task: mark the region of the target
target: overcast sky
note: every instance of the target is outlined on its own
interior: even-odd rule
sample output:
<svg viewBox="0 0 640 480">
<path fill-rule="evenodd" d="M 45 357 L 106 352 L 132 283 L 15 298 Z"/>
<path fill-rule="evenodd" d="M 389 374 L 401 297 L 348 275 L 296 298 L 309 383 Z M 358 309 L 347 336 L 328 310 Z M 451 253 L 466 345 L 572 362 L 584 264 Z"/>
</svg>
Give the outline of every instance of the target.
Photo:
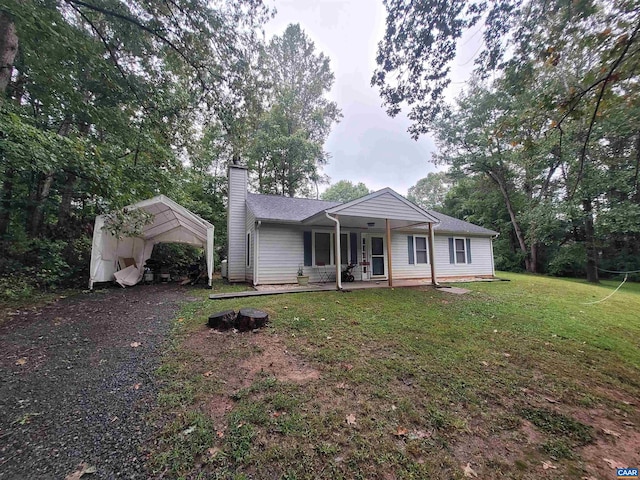
<svg viewBox="0 0 640 480">
<path fill-rule="evenodd" d="M 276 17 L 266 26 L 267 39 L 276 34 L 281 35 L 289 23 L 299 23 L 308 36 L 314 41 L 317 51 L 321 51 L 331 59 L 331 68 L 335 75 L 335 82 L 329 97 L 342 109 L 343 119 L 333 129 L 325 147 L 332 157 L 323 171 L 331 177 L 331 184 L 341 180 L 364 183 L 374 191 L 388 186 L 405 196 L 410 186 L 436 168 L 429 160 L 435 146 L 432 138 L 424 137 L 417 141 L 412 140 L 406 129 L 411 124 L 403 113 L 392 119 L 386 113 L 377 89 L 369 85 L 374 70 L 377 45 L 384 35 L 385 11 L 381 0 L 271 0 L 266 2 L 277 9 Z"/>
</svg>

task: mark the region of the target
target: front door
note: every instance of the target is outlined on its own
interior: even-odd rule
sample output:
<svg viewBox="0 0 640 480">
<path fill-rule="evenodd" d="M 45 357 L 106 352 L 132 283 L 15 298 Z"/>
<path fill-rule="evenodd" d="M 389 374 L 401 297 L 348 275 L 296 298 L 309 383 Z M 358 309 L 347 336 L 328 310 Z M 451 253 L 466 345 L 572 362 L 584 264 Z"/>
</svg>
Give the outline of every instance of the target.
<svg viewBox="0 0 640 480">
<path fill-rule="evenodd" d="M 370 270 L 372 278 L 378 278 L 386 276 L 385 260 L 386 256 L 385 247 L 385 241 L 384 236 L 370 235 L 370 255 L 371 261 Z"/>
</svg>

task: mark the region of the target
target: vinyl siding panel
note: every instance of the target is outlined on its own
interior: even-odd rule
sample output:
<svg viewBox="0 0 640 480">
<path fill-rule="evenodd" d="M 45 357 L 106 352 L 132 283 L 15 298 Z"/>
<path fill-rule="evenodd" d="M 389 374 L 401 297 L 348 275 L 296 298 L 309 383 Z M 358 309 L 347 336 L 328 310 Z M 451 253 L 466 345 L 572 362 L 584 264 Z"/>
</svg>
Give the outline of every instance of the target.
<svg viewBox="0 0 640 480">
<path fill-rule="evenodd" d="M 339 212 L 339 216 L 354 216 L 363 217 L 384 218 L 404 220 L 413 220 L 417 222 L 425 221 L 425 216 L 389 193 L 386 193 L 379 196 L 344 209 Z"/>
<path fill-rule="evenodd" d="M 412 233 L 392 233 L 392 272 L 393 278 L 398 279 L 427 278 L 431 278 L 430 263 L 422 264 L 409 264 L 408 243 L 407 237 Z M 426 236 L 428 242 L 428 236 L 423 234 L 417 236 Z M 436 266 L 438 260 L 436 258 Z"/>
<path fill-rule="evenodd" d="M 259 270 L 258 279 L 259 284 L 274 284 L 297 283 L 296 277 L 298 265 L 304 263 L 304 253 L 303 232 L 307 230 L 333 232 L 333 229 L 291 226 L 263 223 L 260 230 L 258 266 Z M 448 236 L 435 235 L 436 277 L 459 276 L 492 275 L 491 239 L 484 237 L 471 237 L 472 264 L 449 265 Z M 393 278 L 399 279 L 430 278 L 430 264 L 408 264 L 407 236 L 411 234 L 406 232 L 393 232 L 392 237 L 392 258 Z M 310 282 L 319 282 L 318 267 L 304 267 L 304 273 L 310 276 Z M 327 270 L 330 274 L 330 281 L 335 282 L 335 267 L 328 265 Z M 356 280 L 360 280 L 360 268 L 356 268 Z M 358 244 L 361 245 L 361 236 L 358 234 Z"/>
<path fill-rule="evenodd" d="M 304 244 L 303 231 L 326 232 L 334 232 L 334 229 L 290 226 L 263 223 L 260 228 L 258 268 L 258 284 L 272 284 L 297 283 L 297 274 L 298 266 L 304 263 Z M 326 267 L 303 266 L 304 273 L 310 277 L 310 282 L 320 282 L 320 271 Z M 335 266 L 326 266 L 330 281 L 335 283 Z M 360 279 L 359 269 L 353 272 L 356 280 Z M 341 232 L 348 233 L 349 229 Z"/>
<path fill-rule="evenodd" d="M 304 262 L 303 237 L 303 228 L 267 224 L 263 223 L 260 228 L 260 235 L 258 259 L 258 279 L 260 284 L 274 284 L 297 283 L 297 273 L 298 265 Z"/>
<path fill-rule="evenodd" d="M 455 236 L 455 238 L 470 238 L 472 262 L 471 264 L 451 264 L 449 260 L 449 247 L 448 238 L 454 235 L 435 235 L 436 273 L 436 277 L 459 276 L 468 276 L 493 275 L 493 264 L 491 239 L 487 237 L 471 237 Z"/>
<path fill-rule="evenodd" d="M 249 233 L 251 234 L 250 241 L 250 246 L 251 250 L 250 255 L 250 266 L 246 266 L 246 250 L 245 253 L 245 258 L 244 262 L 245 268 L 245 280 L 249 282 L 253 282 L 253 277 L 255 258 L 254 260 L 255 252 L 256 233 L 255 226 L 255 217 L 251 211 L 246 207 L 245 245 L 246 247 L 246 234 Z"/>
<path fill-rule="evenodd" d="M 232 282 L 242 282 L 246 280 L 245 258 L 246 232 L 246 213 L 247 171 L 243 169 L 230 167 L 229 172 L 229 184 L 228 217 L 227 223 L 228 231 L 228 279 Z"/>
</svg>

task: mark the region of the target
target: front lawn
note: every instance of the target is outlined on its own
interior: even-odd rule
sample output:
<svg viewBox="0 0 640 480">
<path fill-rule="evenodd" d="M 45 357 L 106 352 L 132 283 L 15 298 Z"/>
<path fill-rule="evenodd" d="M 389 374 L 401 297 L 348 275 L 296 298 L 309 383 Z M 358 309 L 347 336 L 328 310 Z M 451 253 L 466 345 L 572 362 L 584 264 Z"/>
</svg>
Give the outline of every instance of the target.
<svg viewBox="0 0 640 480">
<path fill-rule="evenodd" d="M 615 467 L 640 465 L 640 411 L 637 404 L 640 385 L 640 284 L 626 284 L 605 303 L 586 304 L 605 297 L 618 285 L 612 281 L 596 287 L 581 282 L 526 275 L 501 274 L 511 282 L 465 284 L 472 292 L 459 296 L 427 288 L 363 290 L 348 293 L 328 292 L 258 297 L 189 303 L 175 322 L 174 340 L 159 371 L 163 386 L 159 396 L 160 409 L 151 420 L 159 424 L 160 434 L 149 443 L 149 464 L 155 473 L 169 477 L 326 479 L 477 478 L 615 478 Z M 207 315 L 216 311 L 254 306 L 270 313 L 271 325 L 259 333 L 216 333 L 205 326 Z"/>
</svg>

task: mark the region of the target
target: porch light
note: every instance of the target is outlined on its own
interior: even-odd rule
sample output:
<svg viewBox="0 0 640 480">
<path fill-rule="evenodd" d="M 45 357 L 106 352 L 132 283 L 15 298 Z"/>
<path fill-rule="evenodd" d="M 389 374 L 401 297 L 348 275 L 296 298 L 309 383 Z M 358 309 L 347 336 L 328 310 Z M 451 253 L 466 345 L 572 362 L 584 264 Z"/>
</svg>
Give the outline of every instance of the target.
<svg viewBox="0 0 640 480">
<path fill-rule="evenodd" d="M 368 221 L 367 225 L 370 229 L 371 228 L 375 226 L 375 222 L 369 222 Z"/>
</svg>

